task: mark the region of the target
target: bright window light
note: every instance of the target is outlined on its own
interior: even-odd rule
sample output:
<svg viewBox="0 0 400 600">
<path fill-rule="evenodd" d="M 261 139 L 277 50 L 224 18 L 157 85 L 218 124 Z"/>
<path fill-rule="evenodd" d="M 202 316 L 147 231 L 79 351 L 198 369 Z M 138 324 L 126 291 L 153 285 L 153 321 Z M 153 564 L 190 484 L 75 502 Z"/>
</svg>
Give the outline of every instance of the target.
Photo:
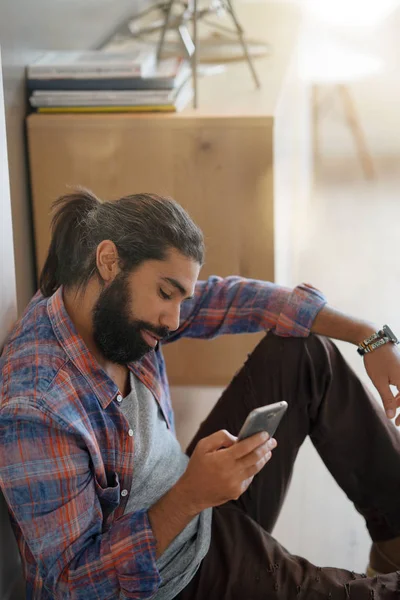
<svg viewBox="0 0 400 600">
<path fill-rule="evenodd" d="M 316 0 L 302 0 L 301 5 L 315 17 L 333 26 L 368 27 L 372 27 L 379 24 L 382 20 L 388 17 L 400 4 L 399 0 Z"/>
</svg>

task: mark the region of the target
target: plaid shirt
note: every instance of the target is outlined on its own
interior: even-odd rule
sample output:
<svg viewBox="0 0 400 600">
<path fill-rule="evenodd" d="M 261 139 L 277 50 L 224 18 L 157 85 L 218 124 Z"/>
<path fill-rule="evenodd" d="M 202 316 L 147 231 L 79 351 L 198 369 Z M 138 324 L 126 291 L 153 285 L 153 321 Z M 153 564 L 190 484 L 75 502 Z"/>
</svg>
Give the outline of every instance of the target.
<svg viewBox="0 0 400 600">
<path fill-rule="evenodd" d="M 146 510 L 123 515 L 134 474 L 134 440 L 128 424 L 119 408 L 117 386 L 101 368 L 78 335 L 65 309 L 60 288 L 51 298 L 45 298 L 38 292 L 11 334 L 0 360 L 0 485 L 5 497 L 22 558 L 28 600 L 72 599 L 77 600 L 97 600 L 116 599 L 121 591 L 123 597 L 135 599 L 151 598 L 161 583 L 156 565 L 155 541 Z M 223 334 L 272 330 L 280 336 L 307 336 L 316 314 L 325 303 L 323 295 L 309 285 L 303 285 L 291 290 L 270 283 L 233 277 L 225 278 L 211 277 L 196 284 L 195 297 L 182 305 L 180 328 L 169 338 L 169 342 L 185 337 L 210 338 Z M 162 352 L 158 349 L 128 367 L 151 391 L 159 404 L 169 427 L 173 430 L 173 415 Z"/>
</svg>

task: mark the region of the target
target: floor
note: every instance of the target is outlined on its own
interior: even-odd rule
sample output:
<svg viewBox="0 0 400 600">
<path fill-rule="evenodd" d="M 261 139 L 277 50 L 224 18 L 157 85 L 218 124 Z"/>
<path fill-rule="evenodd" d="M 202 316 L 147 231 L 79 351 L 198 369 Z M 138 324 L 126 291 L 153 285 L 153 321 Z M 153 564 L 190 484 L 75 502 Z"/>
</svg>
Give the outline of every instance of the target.
<svg viewBox="0 0 400 600">
<path fill-rule="evenodd" d="M 398 309 L 398 296 L 400 288 L 400 263 L 398 256 L 400 225 L 400 160 L 399 119 L 396 99 L 400 99 L 400 86 L 391 71 L 353 84 L 351 88 L 378 174 L 373 181 L 367 181 L 363 176 L 348 129 L 344 125 L 337 107 L 322 120 L 322 144 L 315 170 L 315 185 L 299 229 L 296 245 L 292 250 L 296 266 L 292 284 L 307 280 L 324 291 L 332 305 L 348 313 L 374 321 L 379 325 L 390 324 L 396 332 L 400 332 L 400 313 Z M 302 555 L 320 566 L 337 566 L 363 572 L 367 563 L 370 541 L 363 521 L 323 465 L 310 442 L 306 442 L 299 455 L 289 493 L 274 533 L 278 540 L 293 553 Z M 178 436 L 184 446 L 190 439 L 202 417 L 207 413 L 218 397 L 220 390 L 207 388 L 202 389 L 174 388 L 173 399 L 177 414 Z M 352 346 L 340 343 L 340 348 L 361 378 L 368 383 L 361 360 Z"/>
</svg>

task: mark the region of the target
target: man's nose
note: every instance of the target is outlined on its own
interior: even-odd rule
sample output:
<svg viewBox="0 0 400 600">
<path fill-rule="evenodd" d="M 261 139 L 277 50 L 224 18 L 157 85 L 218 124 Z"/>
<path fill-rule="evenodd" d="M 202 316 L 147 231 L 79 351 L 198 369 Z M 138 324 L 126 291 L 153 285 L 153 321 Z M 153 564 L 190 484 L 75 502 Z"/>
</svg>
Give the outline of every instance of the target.
<svg viewBox="0 0 400 600">
<path fill-rule="evenodd" d="M 180 320 L 180 307 L 172 307 L 167 311 L 163 312 L 160 319 L 160 323 L 162 327 L 167 327 L 170 332 L 172 332 L 179 328 Z"/>
</svg>

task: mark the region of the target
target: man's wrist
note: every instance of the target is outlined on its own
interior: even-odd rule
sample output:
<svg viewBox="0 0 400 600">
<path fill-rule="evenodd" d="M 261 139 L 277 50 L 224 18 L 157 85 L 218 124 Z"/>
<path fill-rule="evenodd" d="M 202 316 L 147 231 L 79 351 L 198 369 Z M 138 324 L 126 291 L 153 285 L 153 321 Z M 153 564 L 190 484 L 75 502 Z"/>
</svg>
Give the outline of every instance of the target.
<svg viewBox="0 0 400 600">
<path fill-rule="evenodd" d="M 176 484 L 148 510 L 148 516 L 156 541 L 157 548 L 156 553 L 158 558 L 162 554 L 171 542 L 190 522 L 202 510 L 197 508 L 191 500 L 191 494 L 189 494 L 183 481 L 179 480 Z"/>
<path fill-rule="evenodd" d="M 163 496 L 159 499 L 155 505 L 149 509 L 149 513 L 157 511 L 167 511 L 176 515 L 176 518 L 182 521 L 188 520 L 189 521 L 202 511 L 198 508 L 197 508 L 191 500 L 186 488 L 180 480 Z"/>
<path fill-rule="evenodd" d="M 193 489 L 189 488 L 183 475 L 176 483 L 170 491 L 172 492 L 175 502 L 178 502 L 180 506 L 184 509 L 186 515 L 193 518 L 205 509 L 194 499 Z"/>
<path fill-rule="evenodd" d="M 366 339 L 367 339 L 372 335 L 379 330 L 378 326 L 372 323 L 362 323 L 359 332 L 357 332 L 357 339 L 355 339 L 352 343 L 357 346 Z"/>
<path fill-rule="evenodd" d="M 359 344 L 357 349 L 358 353 L 362 356 L 372 352 L 389 343 L 396 345 L 400 342 L 397 337 L 389 326 L 386 323 L 383 327 L 376 330 L 366 338 L 362 340 Z"/>
</svg>

